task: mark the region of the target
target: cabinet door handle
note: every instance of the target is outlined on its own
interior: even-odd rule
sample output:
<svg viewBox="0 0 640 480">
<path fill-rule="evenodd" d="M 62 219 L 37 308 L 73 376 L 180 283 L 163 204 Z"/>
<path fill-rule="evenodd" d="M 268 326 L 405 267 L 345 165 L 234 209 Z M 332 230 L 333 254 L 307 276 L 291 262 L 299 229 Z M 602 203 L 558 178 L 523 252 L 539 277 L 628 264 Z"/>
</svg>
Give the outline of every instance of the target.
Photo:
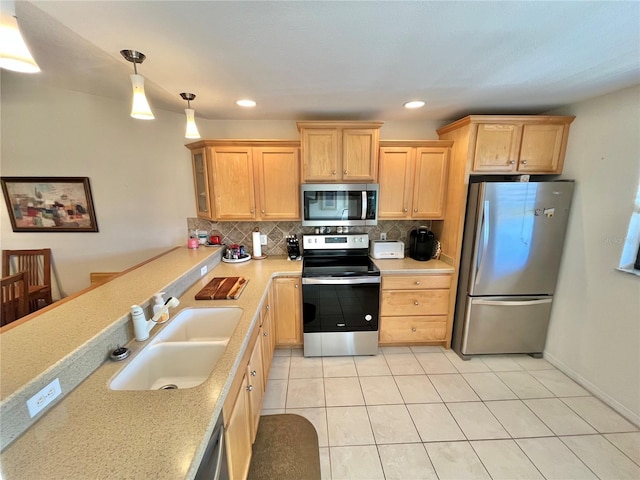
<svg viewBox="0 0 640 480">
<path fill-rule="evenodd" d="M 418 209 L 416 208 L 414 208 L 414 212 L 418 212 Z"/>
<path fill-rule="evenodd" d="M 346 170 L 344 170 L 344 175 L 347 175 L 348 173 L 348 171 Z"/>
<path fill-rule="evenodd" d="M 256 213 L 255 212 L 254 209 L 251 209 L 250 212 L 252 214 Z"/>
<path fill-rule="evenodd" d="M 332 175 L 336 175 L 336 171 L 334 169 L 332 172 Z"/>
<path fill-rule="evenodd" d="M 251 392 L 253 389 L 253 385 L 248 385 L 246 388 L 247 391 Z"/>
<path fill-rule="evenodd" d="M 526 165 L 527 164 L 527 160 L 523 160 L 520 162 L 524 165 Z"/>
<path fill-rule="evenodd" d="M 264 209 L 260 211 L 262 212 L 260 213 L 265 214 L 265 210 Z"/>
<path fill-rule="evenodd" d="M 416 281 L 415 283 L 416 285 L 420 285 L 422 283 L 420 281 Z"/>
<path fill-rule="evenodd" d="M 416 332 L 417 331 L 415 327 L 412 327 L 411 331 L 412 329 L 412 332 Z"/>
<path fill-rule="evenodd" d="M 257 371 L 256 370 L 252 370 L 254 371 L 251 371 L 251 376 L 255 376 L 257 375 Z"/>
<path fill-rule="evenodd" d="M 513 165 L 516 163 L 515 160 L 510 160 L 508 163 L 508 164 Z"/>
<path fill-rule="evenodd" d="M 407 210 L 409 209 L 405 208 L 403 210 L 405 213 L 409 211 Z"/>
<path fill-rule="evenodd" d="M 414 301 L 414 305 L 418 306 L 419 304 L 419 302 L 418 301 Z"/>
<path fill-rule="evenodd" d="M 270 306 L 268 305 L 266 305 L 265 309 L 266 307 L 266 310 L 269 310 Z"/>
<path fill-rule="evenodd" d="M 295 288 L 298 288 L 299 287 L 298 284 L 295 284 Z"/>
<path fill-rule="evenodd" d="M 264 332 L 263 335 L 263 336 L 267 337 L 265 336 L 268 336 L 268 332 Z"/>
</svg>

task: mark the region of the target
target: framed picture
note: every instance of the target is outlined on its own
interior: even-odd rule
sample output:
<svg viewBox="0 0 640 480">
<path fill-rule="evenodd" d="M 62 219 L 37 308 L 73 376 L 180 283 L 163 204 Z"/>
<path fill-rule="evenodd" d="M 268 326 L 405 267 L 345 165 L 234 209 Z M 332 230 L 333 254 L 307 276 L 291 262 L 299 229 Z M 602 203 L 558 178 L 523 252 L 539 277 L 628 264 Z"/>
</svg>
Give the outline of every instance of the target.
<svg viewBox="0 0 640 480">
<path fill-rule="evenodd" d="M 321 210 L 334 210 L 336 207 L 336 192 L 332 191 L 325 191 L 327 192 L 322 192 L 322 196 L 320 202 L 320 206 Z"/>
<path fill-rule="evenodd" d="M 98 228 L 91 193 L 88 177 L 0 177 L 5 200 L 14 232 L 98 232 Z"/>
</svg>

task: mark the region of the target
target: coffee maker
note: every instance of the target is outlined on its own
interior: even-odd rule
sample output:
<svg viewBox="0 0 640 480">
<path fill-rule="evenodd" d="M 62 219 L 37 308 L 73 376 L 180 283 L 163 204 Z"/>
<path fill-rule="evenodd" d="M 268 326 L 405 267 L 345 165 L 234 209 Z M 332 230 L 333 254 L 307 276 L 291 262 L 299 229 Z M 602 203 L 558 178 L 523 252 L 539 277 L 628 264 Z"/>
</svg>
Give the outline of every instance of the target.
<svg viewBox="0 0 640 480">
<path fill-rule="evenodd" d="M 433 258 L 436 251 L 436 244 L 435 235 L 425 226 L 421 226 L 416 229 L 413 229 L 410 234 L 409 245 L 409 254 L 411 258 L 420 261 L 427 261 Z"/>
</svg>

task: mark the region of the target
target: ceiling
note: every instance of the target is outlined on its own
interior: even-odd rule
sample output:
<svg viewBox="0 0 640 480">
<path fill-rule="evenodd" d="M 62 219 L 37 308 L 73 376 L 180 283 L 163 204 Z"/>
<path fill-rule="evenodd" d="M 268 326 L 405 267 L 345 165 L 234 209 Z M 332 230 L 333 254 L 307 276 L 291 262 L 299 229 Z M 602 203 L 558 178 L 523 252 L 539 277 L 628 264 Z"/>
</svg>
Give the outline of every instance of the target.
<svg viewBox="0 0 640 480">
<path fill-rule="evenodd" d="M 192 106 L 197 116 L 212 119 L 450 120 L 471 113 L 537 113 L 640 83 L 640 2 L 511 2 L 500 1 L 16 1 L 16 14 L 27 42 L 42 70 L 37 79 L 27 79 L 26 75 L 3 71 L 3 75 L 22 75 L 21 79 L 112 98 L 128 98 L 132 94 L 128 76 L 134 70 L 119 54 L 120 49 L 138 49 L 148 57 L 138 70 L 146 79 L 146 92 L 152 107 L 181 112 L 187 105 L 177 94 L 186 91 L 198 95 Z M 421 99 L 427 102 L 425 109 L 408 110 L 402 107 L 403 101 Z M 258 101 L 258 106 L 247 110 L 235 105 L 235 100 L 247 97 Z"/>
</svg>

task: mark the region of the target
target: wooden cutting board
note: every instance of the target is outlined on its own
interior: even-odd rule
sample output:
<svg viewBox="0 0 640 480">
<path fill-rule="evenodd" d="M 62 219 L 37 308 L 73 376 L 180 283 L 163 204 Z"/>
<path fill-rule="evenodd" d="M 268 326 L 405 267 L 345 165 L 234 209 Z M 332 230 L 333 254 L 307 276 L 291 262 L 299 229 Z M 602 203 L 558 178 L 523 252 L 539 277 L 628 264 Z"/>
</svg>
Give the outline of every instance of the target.
<svg viewBox="0 0 640 480">
<path fill-rule="evenodd" d="M 248 281 L 245 277 L 215 277 L 203 288 L 196 294 L 195 299 L 199 300 L 236 299 L 240 296 Z"/>
</svg>

